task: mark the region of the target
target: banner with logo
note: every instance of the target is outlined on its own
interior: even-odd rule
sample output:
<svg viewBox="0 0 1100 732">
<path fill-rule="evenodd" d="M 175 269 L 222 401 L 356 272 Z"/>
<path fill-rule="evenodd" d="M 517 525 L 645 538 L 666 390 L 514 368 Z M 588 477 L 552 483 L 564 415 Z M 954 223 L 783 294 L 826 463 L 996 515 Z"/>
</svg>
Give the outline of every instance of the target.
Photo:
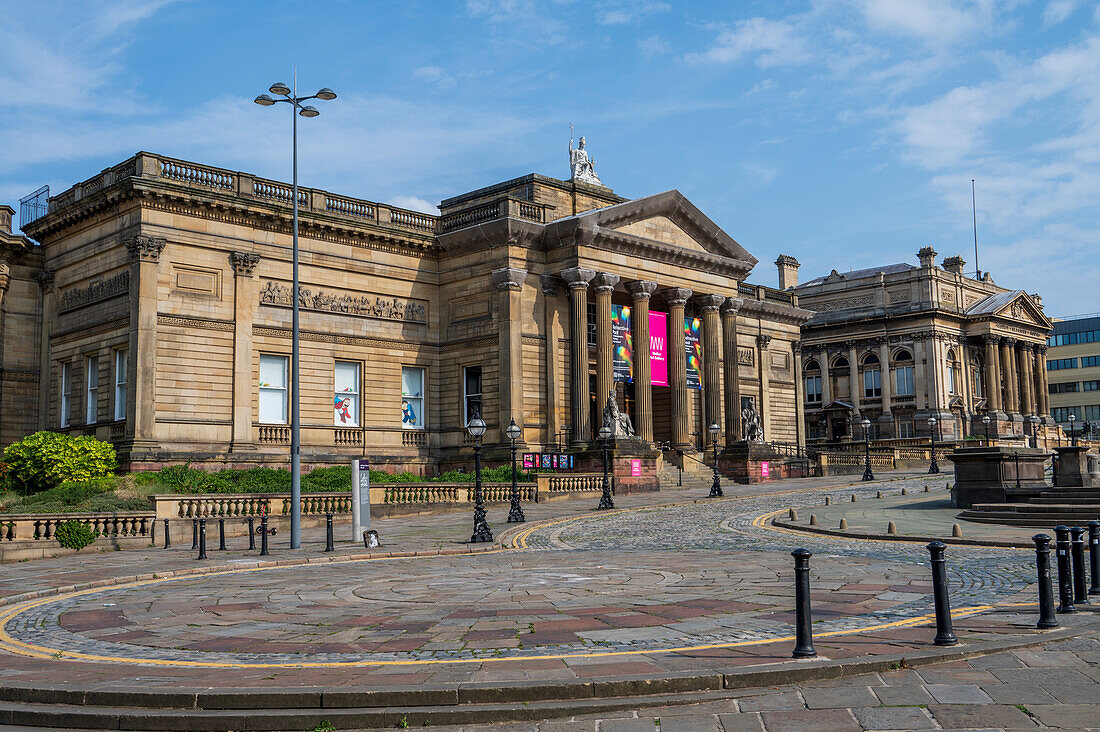
<svg viewBox="0 0 1100 732">
<path fill-rule="evenodd" d="M 668 386 L 668 377 L 667 348 L 668 340 L 667 313 L 650 311 L 649 316 L 650 359 L 651 379 L 651 384 L 655 386 Z"/>
<path fill-rule="evenodd" d="M 684 322 L 686 370 L 686 382 L 687 388 L 702 389 L 701 380 L 702 358 L 701 335 L 701 318 L 685 317 Z"/>
<path fill-rule="evenodd" d="M 612 312 L 613 380 L 617 382 L 632 382 L 634 377 L 634 353 L 633 336 L 631 328 L 631 306 L 612 305 Z"/>
</svg>

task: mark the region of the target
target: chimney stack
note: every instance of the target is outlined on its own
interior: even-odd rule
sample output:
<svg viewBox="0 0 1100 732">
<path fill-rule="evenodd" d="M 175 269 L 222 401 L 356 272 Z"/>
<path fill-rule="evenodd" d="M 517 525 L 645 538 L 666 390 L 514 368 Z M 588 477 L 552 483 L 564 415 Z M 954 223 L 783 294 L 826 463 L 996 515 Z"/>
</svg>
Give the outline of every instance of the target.
<svg viewBox="0 0 1100 732">
<path fill-rule="evenodd" d="M 935 264 L 935 259 L 937 252 L 930 246 L 926 246 L 918 251 L 918 257 L 921 268 L 934 268 Z"/>
<path fill-rule="evenodd" d="M 8 233 L 12 233 L 12 222 L 15 211 L 10 206 L 4 205 L 0 205 L 0 232 Z"/>
<path fill-rule="evenodd" d="M 798 270 L 801 264 L 793 257 L 788 255 L 780 254 L 775 262 L 778 269 L 779 290 L 785 290 L 793 288 L 798 285 Z"/>
<path fill-rule="evenodd" d="M 959 275 L 963 275 L 963 270 L 966 262 L 960 257 L 962 256 L 956 256 L 943 259 L 943 267 L 946 272 Z"/>
</svg>

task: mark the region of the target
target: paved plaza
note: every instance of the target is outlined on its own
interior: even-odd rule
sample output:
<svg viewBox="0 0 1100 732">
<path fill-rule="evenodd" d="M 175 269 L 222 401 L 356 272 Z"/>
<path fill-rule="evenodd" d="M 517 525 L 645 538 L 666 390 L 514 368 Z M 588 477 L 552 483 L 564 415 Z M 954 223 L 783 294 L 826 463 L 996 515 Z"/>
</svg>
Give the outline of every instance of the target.
<svg viewBox="0 0 1100 732">
<path fill-rule="evenodd" d="M 879 687 L 919 687 L 932 698 L 897 704 L 951 704 L 948 691 L 939 691 L 934 662 L 982 664 L 1009 653 L 1024 669 L 1031 644 L 1067 642 L 1080 683 L 1093 684 L 1097 652 L 1090 605 L 1051 636 L 1036 632 L 1034 552 L 1009 547 L 954 545 L 948 549 L 948 576 L 960 647 L 939 650 L 932 645 L 932 603 L 927 551 L 920 542 L 867 540 L 806 533 L 769 524 L 772 516 L 823 508 L 882 505 L 924 494 L 925 476 L 909 474 L 862 485 L 845 478 L 798 480 L 763 486 L 731 486 L 724 499 L 708 499 L 697 489 L 619 497 L 616 511 L 596 512 L 588 496 L 528 506 L 528 525 L 504 525 L 507 506 L 490 509 L 498 544 L 469 546 L 470 517 L 464 512 L 395 517 L 375 522 L 385 545 L 373 555 L 347 542 L 331 555 L 321 553 L 320 535 L 308 534 L 304 550 L 292 553 L 277 540 L 268 562 L 236 547 L 198 563 L 188 547 L 97 554 L 0 566 L 0 576 L 14 589 L 0 611 L 1 691 L 0 721 L 19 722 L 20 703 L 33 703 L 42 689 L 132 696 L 181 694 L 203 710 L 218 706 L 215 696 L 245 689 L 274 706 L 321 706 L 335 688 L 404 694 L 408 701 L 438 706 L 427 694 L 456 694 L 454 702 L 546 700 L 545 718 L 559 717 L 573 709 L 564 700 L 578 697 L 597 705 L 577 730 L 603 719 L 600 729 L 642 729 L 659 714 L 644 710 L 671 703 L 652 695 L 679 692 L 710 698 L 677 697 L 676 703 L 710 703 L 686 729 L 716 729 L 723 715 L 750 712 L 756 725 L 721 729 L 795 729 L 824 693 L 847 721 L 836 729 L 878 729 L 874 713 L 859 710 L 892 703 Z M 816 659 L 793 661 L 794 607 L 791 549 L 810 548 Z M 346 703 L 343 710 L 313 711 L 340 727 L 381 726 L 383 717 L 356 716 Z M 871 674 L 842 680 L 846 692 L 812 692 L 808 684 L 865 671 Z M 964 683 L 989 705 L 1012 694 Z M 436 725 L 455 720 L 437 712 L 422 717 Z M 637 703 L 600 703 L 599 698 L 638 697 Z M 1035 694 L 1033 704 L 1070 702 Z M 747 689 L 766 706 L 739 700 Z M 630 718 L 598 716 L 610 710 Z"/>
</svg>

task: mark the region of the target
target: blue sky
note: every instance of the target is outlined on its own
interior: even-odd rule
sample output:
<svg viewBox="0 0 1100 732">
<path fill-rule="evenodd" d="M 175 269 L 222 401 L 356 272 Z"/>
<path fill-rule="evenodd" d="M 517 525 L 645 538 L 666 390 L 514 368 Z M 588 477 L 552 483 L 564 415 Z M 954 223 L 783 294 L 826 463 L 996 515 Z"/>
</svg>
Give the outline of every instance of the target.
<svg viewBox="0 0 1100 732">
<path fill-rule="evenodd" d="M 802 279 L 840 270 L 915 259 L 916 250 L 929 243 L 943 256 L 961 254 L 974 267 L 970 180 L 977 179 L 979 263 L 1001 285 L 1040 293 L 1051 316 L 1100 310 L 1100 12 L 1094 2 L 1054 1 L 822 0 L 815 2 L 663 2 L 652 0 L 503 0 L 364 2 L 17 2 L 0 1 L 0 89 L 6 104 L 0 119 L 0 201 L 11 204 L 46 182 L 55 193 L 142 149 L 289 180 L 289 110 L 257 107 L 250 100 L 276 80 L 289 81 L 296 65 L 301 88 L 333 87 L 341 96 L 300 126 L 302 184 L 427 210 L 444 197 L 529 172 L 567 177 L 569 124 L 585 135 L 603 181 L 628 198 L 678 188 L 761 261 L 750 280 L 774 285 L 776 254 L 788 253 L 802 261 Z"/>
</svg>

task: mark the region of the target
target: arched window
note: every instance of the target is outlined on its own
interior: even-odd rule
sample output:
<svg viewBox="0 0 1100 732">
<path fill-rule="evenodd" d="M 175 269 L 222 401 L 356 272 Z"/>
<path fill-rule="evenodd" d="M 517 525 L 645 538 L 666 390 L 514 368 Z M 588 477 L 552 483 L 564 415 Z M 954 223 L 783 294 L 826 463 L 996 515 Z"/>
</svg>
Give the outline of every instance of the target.
<svg viewBox="0 0 1100 732">
<path fill-rule="evenodd" d="M 976 356 L 970 360 L 971 379 L 974 398 L 984 398 L 984 380 L 982 364 L 979 357 Z"/>
<path fill-rule="evenodd" d="M 820 404 L 822 400 L 822 376 L 820 372 L 820 365 L 816 359 L 812 359 L 804 366 L 805 398 L 806 404 Z"/>
<path fill-rule="evenodd" d="M 880 364 L 878 357 L 873 353 L 867 353 L 863 358 L 863 362 L 864 366 L 870 366 L 874 365 L 876 366 Z"/>
<path fill-rule="evenodd" d="M 838 356 L 833 362 L 829 374 L 831 393 L 833 399 L 842 400 L 849 400 L 853 398 L 853 393 L 858 386 L 850 383 L 850 372 L 848 359 L 843 356 Z"/>
<path fill-rule="evenodd" d="M 913 396 L 915 393 L 914 382 L 914 367 L 912 353 L 906 349 L 900 349 L 894 356 L 894 364 L 895 394 L 898 396 Z"/>
<path fill-rule="evenodd" d="M 878 357 L 872 353 L 868 353 L 863 358 L 863 389 L 865 398 L 877 398 L 882 396 L 880 363 Z"/>
<path fill-rule="evenodd" d="M 961 369 L 961 363 L 958 361 L 956 349 L 949 349 L 947 353 L 947 366 L 949 394 L 954 395 L 961 393 L 962 386 Z"/>
<path fill-rule="evenodd" d="M 894 359 L 895 363 L 897 362 L 912 361 L 913 359 L 912 355 L 908 350 L 903 348 L 896 352 Z"/>
<path fill-rule="evenodd" d="M 848 368 L 849 364 L 846 357 L 840 356 L 833 362 L 832 369 Z"/>
</svg>

